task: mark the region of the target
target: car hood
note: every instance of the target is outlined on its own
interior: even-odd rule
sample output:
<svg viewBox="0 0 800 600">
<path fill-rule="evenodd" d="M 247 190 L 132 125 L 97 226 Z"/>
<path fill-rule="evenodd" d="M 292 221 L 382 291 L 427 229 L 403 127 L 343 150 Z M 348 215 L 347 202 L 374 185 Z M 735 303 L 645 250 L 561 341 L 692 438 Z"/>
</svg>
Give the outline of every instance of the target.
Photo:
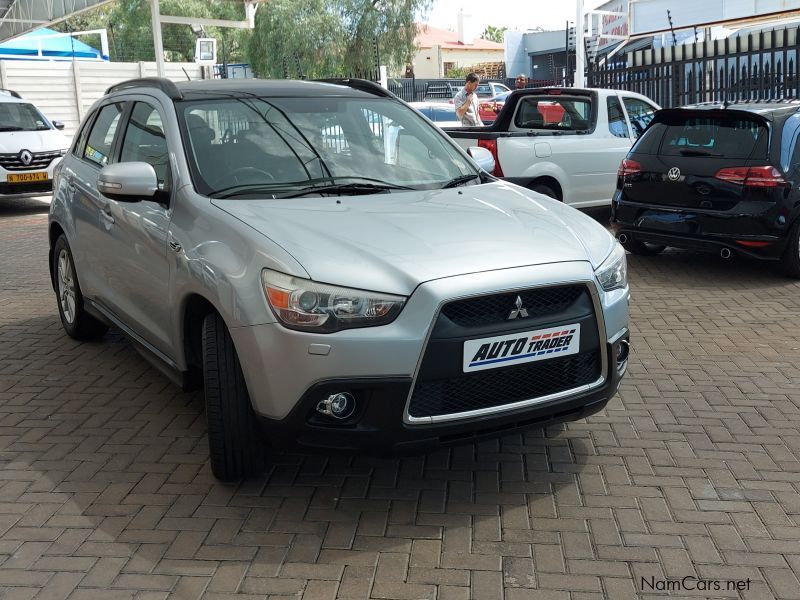
<svg viewBox="0 0 800 600">
<path fill-rule="evenodd" d="M 28 150 L 35 153 L 42 152 L 51 152 L 69 148 L 69 140 L 57 130 L 44 130 L 42 131 L 26 131 L 0 132 L 0 153 L 11 153 L 16 154 L 23 150 Z"/>
<path fill-rule="evenodd" d="M 408 296 L 421 282 L 457 275 L 540 264 L 573 261 L 590 261 L 596 268 L 613 249 L 614 238 L 599 224 L 582 213 L 559 202 L 504 181 L 450 189 L 353 196 L 338 196 L 267 200 L 253 199 L 213 199 L 212 203 L 283 247 L 302 265 L 314 281 Z"/>
</svg>

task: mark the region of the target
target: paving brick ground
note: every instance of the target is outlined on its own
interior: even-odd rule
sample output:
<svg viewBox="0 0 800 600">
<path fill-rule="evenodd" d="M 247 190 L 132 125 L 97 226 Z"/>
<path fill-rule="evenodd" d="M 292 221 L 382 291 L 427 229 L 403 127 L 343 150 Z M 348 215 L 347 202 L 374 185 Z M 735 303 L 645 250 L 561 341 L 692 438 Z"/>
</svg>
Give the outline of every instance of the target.
<svg viewBox="0 0 800 600">
<path fill-rule="evenodd" d="M 622 390 L 605 411 L 583 422 L 404 460 L 282 454 L 263 476 L 233 487 L 215 482 L 208 468 L 201 397 L 180 392 L 139 357 L 126 341 L 112 332 L 100 343 L 76 343 L 62 333 L 46 271 L 46 205 L 30 201 L 0 204 L 0 599 L 301 598 L 305 599 L 418 598 L 494 600 L 668 598 L 800 598 L 800 287 L 761 265 L 676 251 L 652 258 L 631 257 L 633 356 Z M 727 591 L 727 580 L 739 580 L 749 591 Z M 697 579 L 719 581 L 722 589 L 705 588 Z"/>
</svg>

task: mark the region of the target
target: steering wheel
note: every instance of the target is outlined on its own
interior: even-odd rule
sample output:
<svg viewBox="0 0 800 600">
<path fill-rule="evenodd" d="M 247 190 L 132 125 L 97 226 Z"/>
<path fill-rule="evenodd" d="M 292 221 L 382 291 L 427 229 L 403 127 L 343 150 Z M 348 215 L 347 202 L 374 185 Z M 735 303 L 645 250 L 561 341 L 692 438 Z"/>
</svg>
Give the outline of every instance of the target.
<svg viewBox="0 0 800 600">
<path fill-rule="evenodd" d="M 257 183 L 261 183 L 266 179 L 273 182 L 275 178 L 272 174 L 252 166 L 246 166 L 238 168 L 218 179 L 215 183 L 214 187 L 218 187 L 222 183 L 229 185 L 232 178 L 236 184 Z"/>
</svg>

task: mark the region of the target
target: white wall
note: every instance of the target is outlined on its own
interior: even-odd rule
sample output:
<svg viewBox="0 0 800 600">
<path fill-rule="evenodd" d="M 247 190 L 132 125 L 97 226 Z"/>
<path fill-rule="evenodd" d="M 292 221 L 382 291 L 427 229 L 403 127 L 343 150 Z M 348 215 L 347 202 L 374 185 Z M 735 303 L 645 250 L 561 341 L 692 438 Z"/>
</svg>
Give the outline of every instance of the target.
<svg viewBox="0 0 800 600">
<path fill-rule="evenodd" d="M 58 120 L 65 123 L 65 135 L 72 136 L 86 112 L 96 100 L 100 98 L 108 87 L 127 79 L 156 76 L 156 63 L 95 63 L 75 61 L 44 61 L 0 60 L 0 87 L 16 91 L 24 98 L 31 101 L 51 120 Z M 201 68 L 194 63 L 166 63 L 166 77 L 175 81 L 187 80 L 184 67 L 192 79 L 202 79 Z"/>
</svg>

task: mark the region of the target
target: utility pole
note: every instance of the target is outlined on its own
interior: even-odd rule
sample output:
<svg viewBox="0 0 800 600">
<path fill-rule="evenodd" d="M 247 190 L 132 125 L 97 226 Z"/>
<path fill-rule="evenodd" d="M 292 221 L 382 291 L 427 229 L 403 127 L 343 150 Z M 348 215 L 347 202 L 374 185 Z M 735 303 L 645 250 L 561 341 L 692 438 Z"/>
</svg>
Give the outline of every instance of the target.
<svg viewBox="0 0 800 600">
<path fill-rule="evenodd" d="M 165 77 L 165 70 L 164 55 L 161 25 L 161 20 L 159 0 L 151 0 L 151 12 L 153 36 L 157 69 L 157 77 Z"/>
<path fill-rule="evenodd" d="M 576 62 L 576 67 L 574 79 L 574 87 L 585 88 L 584 57 L 585 52 L 584 47 L 584 21 L 583 0 L 576 0 L 575 42 Z"/>
</svg>

